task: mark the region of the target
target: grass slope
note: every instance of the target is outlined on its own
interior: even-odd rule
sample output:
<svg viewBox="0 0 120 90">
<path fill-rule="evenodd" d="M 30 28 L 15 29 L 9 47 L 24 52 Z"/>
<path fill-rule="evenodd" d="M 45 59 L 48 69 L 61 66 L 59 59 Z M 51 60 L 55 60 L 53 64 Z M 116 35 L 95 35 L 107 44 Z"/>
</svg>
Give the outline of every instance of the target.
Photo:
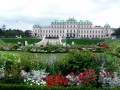
<svg viewBox="0 0 120 90">
<path fill-rule="evenodd" d="M 111 40 L 105 40 L 105 43 L 108 43 L 110 45 L 120 46 L 120 40 L 118 39 L 113 40 L 109 39 Z"/>
<path fill-rule="evenodd" d="M 2 38 L 1 40 L 5 42 L 6 43 L 15 43 L 20 42 L 24 43 L 26 40 L 28 43 L 29 44 L 33 44 L 38 42 L 42 40 L 40 39 L 28 38 Z"/>
<path fill-rule="evenodd" d="M 63 39 L 63 42 L 67 42 L 67 44 L 71 44 L 73 42 L 79 45 L 94 45 L 100 42 L 104 42 L 106 40 L 100 39 L 65 39 L 67 40 Z"/>
<path fill-rule="evenodd" d="M 66 39 L 62 39 L 62 42 L 66 42 L 67 44 L 71 44 L 73 42 L 79 45 L 96 45 L 96 44 L 101 42 L 108 43 L 110 45 L 119 45 L 120 47 L 120 40 L 116 39 L 112 40 L 113 39 L 77 39 L 71 38 L 73 39 L 68 38 Z M 33 44 L 38 42 L 42 40 L 41 39 L 31 38 L 1 38 L 0 40 L 0 44 L 5 43 L 15 43 L 20 42 L 25 43 L 23 42 L 28 41 L 28 44 Z"/>
<path fill-rule="evenodd" d="M 3 44 L 4 42 L 4 41 L 0 39 L 0 44 Z"/>
</svg>

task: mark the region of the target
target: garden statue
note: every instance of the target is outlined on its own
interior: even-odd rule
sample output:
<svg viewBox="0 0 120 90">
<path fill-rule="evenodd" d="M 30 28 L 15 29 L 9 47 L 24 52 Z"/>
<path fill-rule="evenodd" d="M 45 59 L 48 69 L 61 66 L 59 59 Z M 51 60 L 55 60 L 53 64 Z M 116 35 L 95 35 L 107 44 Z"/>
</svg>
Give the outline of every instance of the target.
<svg viewBox="0 0 120 90">
<path fill-rule="evenodd" d="M 26 42 L 25 40 L 24 45 L 27 46 L 28 44 L 27 40 Z"/>
<path fill-rule="evenodd" d="M 74 45 L 74 42 L 70 43 L 73 45 Z"/>
</svg>

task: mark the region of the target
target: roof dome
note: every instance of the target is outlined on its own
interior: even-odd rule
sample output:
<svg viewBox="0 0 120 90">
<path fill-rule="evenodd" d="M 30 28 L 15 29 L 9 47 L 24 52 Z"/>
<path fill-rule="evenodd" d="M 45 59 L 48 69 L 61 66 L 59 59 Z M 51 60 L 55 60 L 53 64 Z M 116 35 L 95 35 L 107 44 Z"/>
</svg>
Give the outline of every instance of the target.
<svg viewBox="0 0 120 90">
<path fill-rule="evenodd" d="M 77 20 L 73 18 L 70 18 L 65 21 L 67 22 L 77 22 Z"/>
<path fill-rule="evenodd" d="M 104 26 L 104 28 L 110 28 L 110 26 L 107 22 Z"/>
<path fill-rule="evenodd" d="M 92 23 L 88 20 L 80 20 L 80 22 L 79 20 L 80 24 L 90 24 Z"/>
</svg>

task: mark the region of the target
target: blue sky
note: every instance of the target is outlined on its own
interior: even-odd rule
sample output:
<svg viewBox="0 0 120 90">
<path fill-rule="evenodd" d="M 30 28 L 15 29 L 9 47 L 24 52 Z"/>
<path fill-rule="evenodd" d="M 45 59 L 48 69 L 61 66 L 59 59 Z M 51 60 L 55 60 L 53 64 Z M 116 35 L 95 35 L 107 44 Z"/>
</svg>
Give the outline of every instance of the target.
<svg viewBox="0 0 120 90">
<path fill-rule="evenodd" d="M 69 18 L 69 17 L 73 17 L 79 21 L 80 20 L 90 20 L 93 24 L 94 25 L 99 25 L 103 26 L 105 23 L 109 23 L 113 28 L 118 28 L 120 25 L 120 0 L 0 0 L 1 5 L 0 6 L 0 25 L 1 27 L 4 23 L 6 25 L 9 30 L 9 28 L 14 29 L 20 29 L 24 30 L 28 29 L 32 30 L 33 25 L 36 23 L 36 22 L 41 24 L 42 25 L 49 25 L 50 23 L 51 22 L 57 19 L 60 20 L 65 20 Z"/>
</svg>

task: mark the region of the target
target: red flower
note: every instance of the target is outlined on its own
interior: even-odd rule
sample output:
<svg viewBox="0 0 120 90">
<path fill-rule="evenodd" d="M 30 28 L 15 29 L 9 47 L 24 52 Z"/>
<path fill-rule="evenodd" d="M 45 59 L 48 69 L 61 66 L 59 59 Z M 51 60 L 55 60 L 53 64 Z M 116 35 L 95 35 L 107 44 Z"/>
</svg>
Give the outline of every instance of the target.
<svg viewBox="0 0 120 90">
<path fill-rule="evenodd" d="M 48 81 L 47 82 L 48 87 L 49 86 L 58 85 L 67 85 L 69 81 L 70 80 L 66 78 L 60 74 L 55 75 L 57 76 L 51 76 L 53 75 L 47 76 L 44 80 Z"/>
<path fill-rule="evenodd" d="M 109 73 L 109 71 L 107 69 L 103 70 L 107 73 Z"/>
</svg>

